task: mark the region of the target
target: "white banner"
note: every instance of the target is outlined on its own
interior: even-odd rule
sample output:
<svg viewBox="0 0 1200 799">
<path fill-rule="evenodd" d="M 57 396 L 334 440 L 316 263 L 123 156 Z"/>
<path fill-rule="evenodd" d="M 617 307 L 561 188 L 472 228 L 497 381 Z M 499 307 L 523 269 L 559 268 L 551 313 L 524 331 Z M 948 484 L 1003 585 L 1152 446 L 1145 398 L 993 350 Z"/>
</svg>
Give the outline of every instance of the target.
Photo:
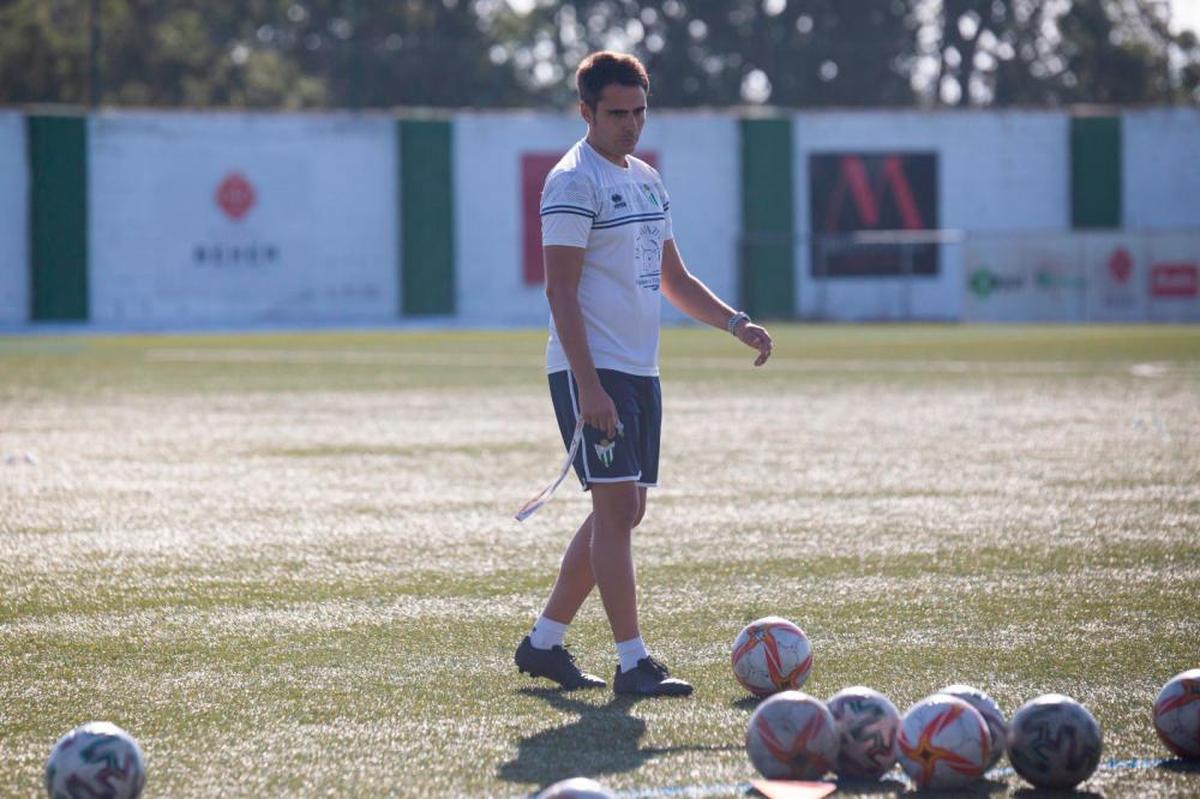
<svg viewBox="0 0 1200 799">
<path fill-rule="evenodd" d="M 90 119 L 89 227 L 91 319 L 101 323 L 163 325 L 392 320 L 398 316 L 398 237 L 395 124 L 391 119 L 338 115 L 304 116 L 295 115 L 106 113 Z"/>
<path fill-rule="evenodd" d="M 25 122 L 22 113 L 10 111 L 0 111 L 0 221 L 0 288 L 0 324 L 23 324 L 29 320 L 29 221 L 28 215 L 29 179 Z"/>
</svg>

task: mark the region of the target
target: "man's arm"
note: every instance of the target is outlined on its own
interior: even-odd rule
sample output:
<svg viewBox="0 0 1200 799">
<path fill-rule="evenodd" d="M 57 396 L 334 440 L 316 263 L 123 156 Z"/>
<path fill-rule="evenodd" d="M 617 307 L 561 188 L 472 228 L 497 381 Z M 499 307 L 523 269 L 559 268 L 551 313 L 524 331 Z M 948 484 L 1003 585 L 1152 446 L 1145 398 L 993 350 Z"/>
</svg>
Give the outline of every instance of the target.
<svg viewBox="0 0 1200 799">
<path fill-rule="evenodd" d="M 697 320 L 726 331 L 726 323 L 737 313 L 719 298 L 702 282 L 686 269 L 673 239 L 664 242 L 662 257 L 662 289 L 665 296 L 676 308 Z M 753 365 L 760 366 L 770 357 L 773 345 L 771 337 L 765 329 L 748 321 L 741 321 L 733 331 L 738 340 L 760 352 Z"/>
<path fill-rule="evenodd" d="M 547 297 L 559 339 L 579 389 L 580 414 L 585 423 L 605 432 L 610 438 L 615 436 L 618 419 L 615 404 L 601 386 L 588 344 L 582 312 L 578 300 L 578 288 L 583 269 L 584 249 L 570 246 L 548 245 L 543 247 Z"/>
</svg>

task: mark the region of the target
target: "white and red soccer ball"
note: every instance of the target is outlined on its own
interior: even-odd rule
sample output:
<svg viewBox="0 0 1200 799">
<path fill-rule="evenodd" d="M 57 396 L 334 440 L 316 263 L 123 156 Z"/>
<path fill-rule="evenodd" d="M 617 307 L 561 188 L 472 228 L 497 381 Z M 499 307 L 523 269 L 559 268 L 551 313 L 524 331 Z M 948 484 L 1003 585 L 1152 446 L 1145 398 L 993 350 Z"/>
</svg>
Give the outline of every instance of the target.
<svg viewBox="0 0 1200 799">
<path fill-rule="evenodd" d="M 741 684 L 754 695 L 762 697 L 781 691 L 799 689 L 807 679 L 813 663 L 812 646 L 803 630 L 793 623 L 780 617 L 770 616 L 753 621 L 739 633 L 732 647 L 732 666 L 735 676 Z"/>
<path fill-rule="evenodd" d="M 1200 669 L 1192 669 L 1178 674 L 1164 685 L 1154 703 L 1153 710 L 1155 730 L 1160 738 L 1175 755 L 1187 759 L 1200 759 Z"/>
<path fill-rule="evenodd" d="M 145 782 L 144 757 L 136 740 L 117 725 L 106 722 L 92 722 L 76 728 L 60 738 L 51 751 L 45 767 L 45 787 L 50 799 L 75 799 L 79 797 L 103 797 L 107 799 L 137 799 L 142 792 Z"/>
<path fill-rule="evenodd" d="M 954 684 L 941 689 L 938 693 L 955 696 L 967 702 L 980 713 L 986 723 L 990 738 L 990 754 L 986 769 L 994 767 L 1007 749 L 1007 723 L 1003 714 L 996 702 L 984 691 L 965 684 Z"/>
<path fill-rule="evenodd" d="M 934 694 L 917 702 L 907 710 L 902 720 L 898 742 L 898 759 L 904 771 L 919 788 L 936 790 L 963 787 L 976 780 L 985 772 L 990 755 L 990 738 L 984 718 L 967 701 L 945 694 Z"/>
<path fill-rule="evenodd" d="M 878 779 L 896 764 L 898 732 L 901 720 L 897 708 L 887 697 L 872 689 L 860 685 L 841 690 L 828 700 L 827 706 L 834 719 L 839 735 L 839 746 L 836 771 L 840 777 Z"/>
<path fill-rule="evenodd" d="M 1072 788 L 1090 777 L 1098 766 L 1102 749 L 1101 729 L 1093 716 L 1079 703 L 1069 697 L 1058 694 L 1046 694 L 1029 701 L 1014 714 L 1009 725 L 1008 742 L 1008 758 L 1018 774 L 1036 787 L 1063 790 Z"/>
<path fill-rule="evenodd" d="M 613 799 L 614 793 L 600 783 L 588 778 L 576 777 L 555 783 L 537 794 L 536 799 Z"/>
<path fill-rule="evenodd" d="M 745 735 L 747 753 L 755 768 L 767 779 L 814 780 L 835 769 L 838 750 L 838 734 L 832 714 L 820 700 L 798 691 L 789 690 L 778 693 L 764 700 L 751 715 Z"/>
</svg>

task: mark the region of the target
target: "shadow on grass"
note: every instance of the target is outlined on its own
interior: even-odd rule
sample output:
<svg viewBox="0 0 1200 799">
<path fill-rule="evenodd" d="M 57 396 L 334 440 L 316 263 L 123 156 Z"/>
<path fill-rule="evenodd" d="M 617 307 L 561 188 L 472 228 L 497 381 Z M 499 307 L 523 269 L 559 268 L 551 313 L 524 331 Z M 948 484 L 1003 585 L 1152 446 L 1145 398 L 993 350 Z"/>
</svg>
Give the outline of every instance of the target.
<svg viewBox="0 0 1200 799">
<path fill-rule="evenodd" d="M 929 799 L 955 799 L 959 797 L 986 797 L 1006 792 L 1009 788 L 1008 784 L 1002 781 L 993 779 L 979 780 L 964 787 L 948 790 L 919 789 L 902 794 L 907 797 L 929 797 Z M 1079 799 L 1088 795 L 1072 795 Z"/>
<path fill-rule="evenodd" d="M 737 746 L 682 745 L 659 748 L 641 746 L 640 741 L 646 731 L 646 722 L 628 713 L 640 698 L 614 695 L 601 707 L 573 698 L 571 693 L 559 690 L 524 688 L 520 694 L 545 700 L 555 711 L 578 714 L 578 719 L 562 726 L 540 732 L 520 740 L 516 757 L 498 767 L 498 777 L 504 781 L 536 784 L 542 786 L 573 777 L 588 777 L 633 771 L 655 757 L 682 752 L 738 750 Z M 654 701 L 687 701 L 676 699 L 659 699 Z"/>
<path fill-rule="evenodd" d="M 875 780 L 852 778 L 837 778 L 837 790 L 839 794 L 854 796 L 859 795 L 901 795 L 907 788 L 907 784 L 900 780 L 887 777 Z"/>
<path fill-rule="evenodd" d="M 731 706 L 739 709 L 753 711 L 760 704 L 764 701 L 764 698 L 751 695 L 731 702 Z"/>
</svg>

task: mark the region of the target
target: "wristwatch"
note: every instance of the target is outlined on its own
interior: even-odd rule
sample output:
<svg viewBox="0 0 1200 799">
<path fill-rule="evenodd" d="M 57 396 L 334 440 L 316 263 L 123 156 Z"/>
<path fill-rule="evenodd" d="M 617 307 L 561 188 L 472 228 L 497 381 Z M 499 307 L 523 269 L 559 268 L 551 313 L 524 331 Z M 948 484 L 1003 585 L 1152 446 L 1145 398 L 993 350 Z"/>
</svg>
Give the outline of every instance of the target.
<svg viewBox="0 0 1200 799">
<path fill-rule="evenodd" d="M 726 327 L 729 333 L 736 336 L 736 330 L 738 325 L 744 321 L 748 323 L 750 322 L 750 317 L 745 311 L 739 311 L 727 320 Z"/>
</svg>

